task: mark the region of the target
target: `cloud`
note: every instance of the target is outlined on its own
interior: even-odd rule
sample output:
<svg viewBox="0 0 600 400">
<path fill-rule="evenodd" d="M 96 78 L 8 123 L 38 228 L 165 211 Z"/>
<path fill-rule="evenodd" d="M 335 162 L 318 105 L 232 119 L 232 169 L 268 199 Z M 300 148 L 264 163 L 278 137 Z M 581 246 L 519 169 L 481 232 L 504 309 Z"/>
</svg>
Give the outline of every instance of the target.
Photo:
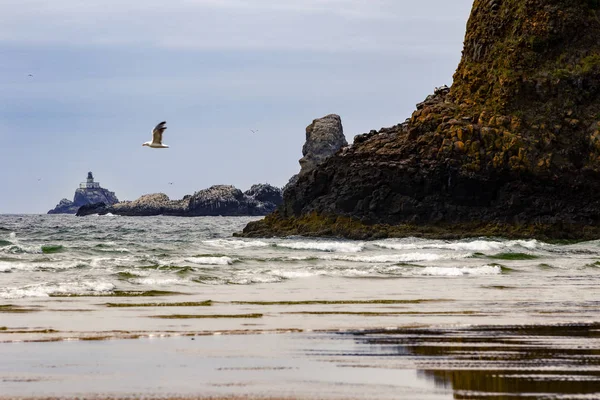
<svg viewBox="0 0 600 400">
<path fill-rule="evenodd" d="M 440 36 L 439 31 L 447 31 L 450 36 L 464 33 L 465 19 L 471 0 L 424 0 L 417 2 L 390 0 L 173 0 L 167 2 L 160 0 L 88 0 L 84 1 L 66 0 L 47 1 L 43 0 L 9 0 L 3 7 L 3 23 L 0 27 L 0 43 L 41 44 L 54 44 L 84 46 L 148 46 L 160 48 L 259 50 L 360 51 L 382 52 L 409 45 L 419 34 L 421 40 L 443 42 L 445 35 Z"/>
</svg>

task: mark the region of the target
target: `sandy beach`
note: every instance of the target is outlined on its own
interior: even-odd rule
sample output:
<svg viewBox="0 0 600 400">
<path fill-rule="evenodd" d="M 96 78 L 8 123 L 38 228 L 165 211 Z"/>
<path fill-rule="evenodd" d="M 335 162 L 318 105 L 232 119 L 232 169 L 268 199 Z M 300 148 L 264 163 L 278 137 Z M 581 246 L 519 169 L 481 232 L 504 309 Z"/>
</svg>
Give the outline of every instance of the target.
<svg viewBox="0 0 600 400">
<path fill-rule="evenodd" d="M 595 399 L 600 395 L 600 326 L 596 324 L 573 324 L 560 326 L 480 327 L 467 328 L 380 330 L 310 333 L 260 334 L 245 335 L 233 334 L 160 338 L 20 343 L 1 343 L 0 378 L 1 399 L 324 399 L 474 399 L 483 398 L 504 399 L 521 398 L 525 392 L 528 398 Z"/>
</svg>

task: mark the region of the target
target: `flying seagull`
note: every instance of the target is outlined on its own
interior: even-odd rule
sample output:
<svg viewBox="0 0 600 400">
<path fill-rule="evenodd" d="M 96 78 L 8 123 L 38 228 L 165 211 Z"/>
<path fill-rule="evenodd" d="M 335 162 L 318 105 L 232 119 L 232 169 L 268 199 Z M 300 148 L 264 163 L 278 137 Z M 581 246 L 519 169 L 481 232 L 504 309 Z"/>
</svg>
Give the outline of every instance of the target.
<svg viewBox="0 0 600 400">
<path fill-rule="evenodd" d="M 253 129 L 249 130 L 254 134 L 255 134 L 259 131 L 257 130 L 251 130 Z"/>
<path fill-rule="evenodd" d="M 30 77 L 33 77 L 33 75 L 31 74 L 27 75 Z"/>
<path fill-rule="evenodd" d="M 162 144 L 162 140 L 163 132 L 167 129 L 166 125 L 166 121 L 163 121 L 158 124 L 152 131 L 153 139 L 151 142 L 149 141 L 142 144 L 142 146 L 147 146 L 153 148 L 167 148 L 170 146 Z"/>
</svg>

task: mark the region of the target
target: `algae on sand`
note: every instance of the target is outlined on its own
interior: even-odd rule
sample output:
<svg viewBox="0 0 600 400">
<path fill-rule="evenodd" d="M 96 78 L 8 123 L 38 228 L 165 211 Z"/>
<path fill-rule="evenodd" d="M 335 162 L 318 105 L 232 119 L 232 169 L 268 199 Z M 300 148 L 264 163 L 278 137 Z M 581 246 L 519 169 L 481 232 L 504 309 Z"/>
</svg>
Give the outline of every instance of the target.
<svg viewBox="0 0 600 400">
<path fill-rule="evenodd" d="M 210 318 L 219 319 L 229 319 L 227 318 L 237 319 L 252 318 L 250 319 L 258 318 L 262 318 L 264 314 L 258 313 L 253 313 L 249 314 L 183 314 L 161 315 L 151 316 L 151 318 L 170 319 L 212 319 Z"/>
</svg>

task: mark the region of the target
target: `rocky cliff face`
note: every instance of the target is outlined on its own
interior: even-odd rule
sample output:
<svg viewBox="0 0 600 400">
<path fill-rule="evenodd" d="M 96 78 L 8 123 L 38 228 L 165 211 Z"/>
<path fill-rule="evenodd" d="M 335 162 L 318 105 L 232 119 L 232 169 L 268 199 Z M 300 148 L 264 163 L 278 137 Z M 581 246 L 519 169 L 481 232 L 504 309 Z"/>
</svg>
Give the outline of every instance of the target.
<svg viewBox="0 0 600 400">
<path fill-rule="evenodd" d="M 286 190 L 282 209 L 262 221 L 250 224 L 243 234 L 256 236 L 297 234 L 342 236 L 359 238 L 416 235 L 434 237 L 452 237 L 490 235 L 525 237 L 586 239 L 600 236 L 600 2 L 587 0 L 475 0 L 467 28 L 463 53 L 451 88 L 442 87 L 426 98 L 405 123 L 356 137 L 352 146 L 337 153 L 310 172 L 299 176 L 297 183 Z"/>
<path fill-rule="evenodd" d="M 75 192 L 73 201 L 66 199 L 62 199 L 56 207 L 48 212 L 48 214 L 77 214 L 78 209 L 82 206 L 99 203 L 103 203 L 107 205 L 111 205 L 118 203 L 118 199 L 115 194 L 115 193 L 103 188 L 99 187 L 87 188 L 78 188 Z"/>
<path fill-rule="evenodd" d="M 300 172 L 292 177 L 283 189 L 284 191 L 289 187 L 294 186 L 297 182 L 300 176 L 308 173 L 313 170 L 334 154 L 340 149 L 348 145 L 344 134 L 340 116 L 335 114 L 331 114 L 324 117 L 313 120 L 311 124 L 306 127 L 306 140 L 302 150 L 303 157 L 299 161 L 301 168 Z"/>
<path fill-rule="evenodd" d="M 164 193 L 145 195 L 134 201 L 121 202 L 111 206 L 103 203 L 99 203 L 80 208 L 76 215 L 81 216 L 96 214 L 104 214 L 111 213 L 115 215 L 136 216 L 168 215 L 175 216 L 255 216 L 266 215 L 274 211 L 282 202 L 282 191 L 268 184 L 252 185 L 250 190 L 243 192 L 233 186 L 225 185 L 216 185 L 187 196 L 180 200 L 170 200 L 168 196 Z"/>
</svg>

